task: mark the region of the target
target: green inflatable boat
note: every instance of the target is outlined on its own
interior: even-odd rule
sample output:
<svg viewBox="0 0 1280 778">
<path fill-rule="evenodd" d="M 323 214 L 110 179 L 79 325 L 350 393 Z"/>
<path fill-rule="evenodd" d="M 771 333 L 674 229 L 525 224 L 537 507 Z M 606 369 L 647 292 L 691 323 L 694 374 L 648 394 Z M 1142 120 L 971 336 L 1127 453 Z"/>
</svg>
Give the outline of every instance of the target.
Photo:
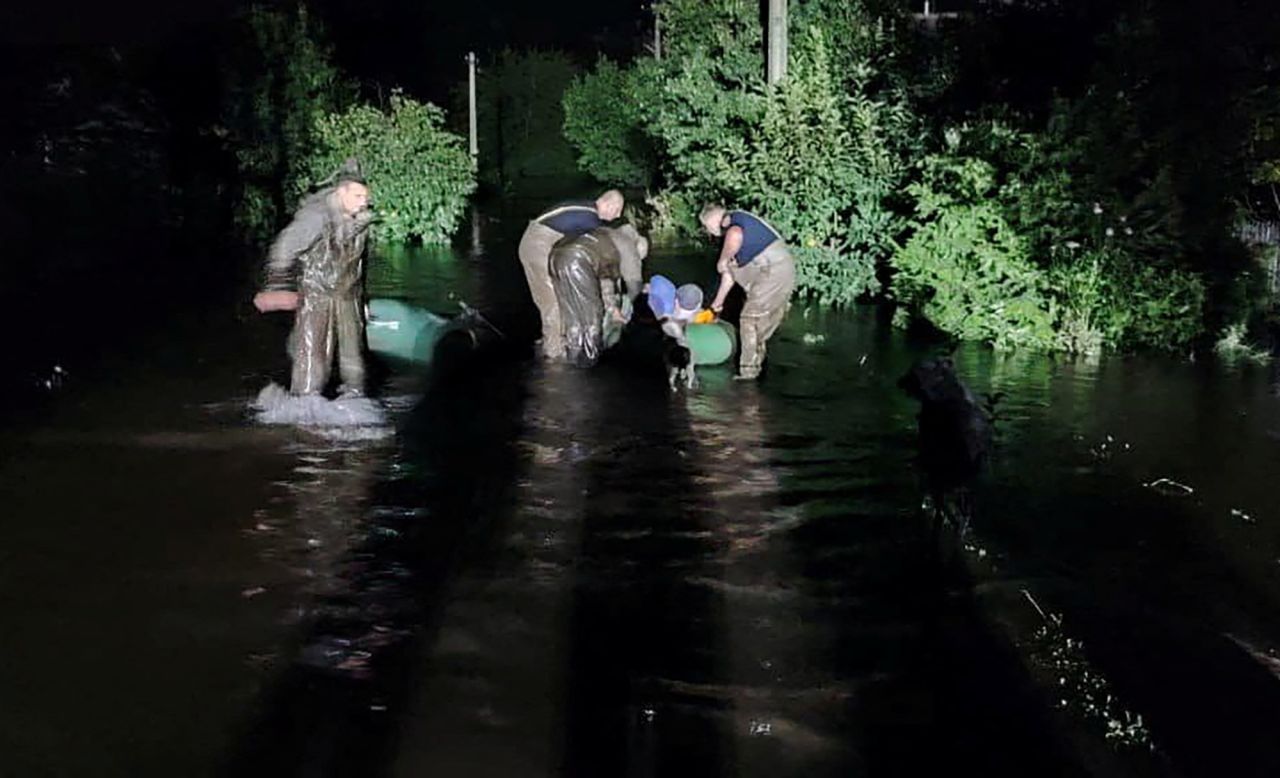
<svg viewBox="0 0 1280 778">
<path fill-rule="evenodd" d="M 383 356 L 405 362 L 420 364 L 430 364 L 441 339 L 460 328 L 459 320 L 438 315 L 400 300 L 377 298 L 368 301 L 366 324 L 366 338 L 370 350 Z M 719 365 L 731 359 L 737 346 L 737 329 L 727 322 L 716 321 L 708 323 L 688 325 L 686 332 L 695 365 Z"/>
<path fill-rule="evenodd" d="M 451 320 L 399 300 L 389 299 L 370 299 L 368 303 L 366 322 L 366 338 L 370 350 L 381 355 L 402 361 L 423 364 L 430 364 L 437 343 L 451 328 Z"/>
<path fill-rule="evenodd" d="M 719 365 L 731 359 L 737 346 L 737 336 L 736 329 L 733 325 L 723 321 L 714 321 L 709 323 L 689 324 L 686 329 L 686 333 L 692 358 L 695 365 Z"/>
</svg>

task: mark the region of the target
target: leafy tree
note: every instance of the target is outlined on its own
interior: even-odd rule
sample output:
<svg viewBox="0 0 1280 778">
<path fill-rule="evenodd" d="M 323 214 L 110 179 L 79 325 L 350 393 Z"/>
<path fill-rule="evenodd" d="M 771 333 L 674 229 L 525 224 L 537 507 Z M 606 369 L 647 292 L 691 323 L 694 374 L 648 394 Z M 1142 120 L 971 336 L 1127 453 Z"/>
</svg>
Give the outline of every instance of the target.
<svg viewBox="0 0 1280 778">
<path fill-rule="evenodd" d="M 566 134 L 578 149 L 581 167 L 606 183 L 661 183 L 661 192 L 650 200 L 667 227 L 677 213 L 686 231 L 694 228 L 697 203 L 714 200 L 757 211 L 780 229 L 797 254 L 799 287 L 825 302 L 846 303 L 877 289 L 876 267 L 886 259 L 901 222 L 888 205 L 906 169 L 904 152 L 917 132 L 903 93 L 894 89 L 876 66 L 887 60 L 889 36 L 861 4 L 813 3 L 799 15 L 815 23 L 793 29 L 788 78 L 768 88 L 763 81 L 762 34 L 756 4 L 732 0 L 669 0 L 658 7 L 667 34 L 663 61 L 646 60 L 625 70 L 605 61 L 566 93 Z M 816 22 L 825 19 L 840 33 L 859 27 L 855 47 L 843 40 L 833 47 L 832 33 Z"/>
<path fill-rule="evenodd" d="M 375 202 L 378 220 L 374 234 L 380 242 L 405 242 L 416 239 L 426 243 L 447 243 L 464 214 L 468 196 L 476 189 L 474 164 L 464 138 L 445 129 L 445 113 L 434 105 L 419 103 L 397 91 L 391 95 L 389 111 L 361 104 L 342 112 L 318 117 L 314 126 L 314 151 L 306 158 L 303 170 L 313 185 L 331 175 L 346 157 L 355 155 L 361 162 Z"/>
<path fill-rule="evenodd" d="M 567 55 L 554 51 L 506 51 L 498 54 L 492 63 L 481 68 L 477 81 L 477 127 L 479 151 L 479 178 L 488 185 L 509 188 L 529 179 L 561 178 L 578 174 L 573 152 L 562 131 L 565 115 L 562 99 L 577 72 L 577 67 Z M 464 132 L 467 115 L 467 89 L 463 87 L 454 92 L 454 127 Z"/>
<path fill-rule="evenodd" d="M 236 35 L 228 57 L 222 129 L 227 144 L 234 150 L 239 169 L 240 188 L 236 210 L 237 221 L 246 235 L 262 238 L 287 218 L 303 185 L 302 161 L 310 152 L 316 118 L 324 113 L 343 109 L 355 99 L 355 88 L 332 63 L 328 46 L 323 41 L 323 30 L 303 4 L 288 9 L 253 5 L 240 20 L 242 31 Z"/>
<path fill-rule="evenodd" d="M 563 135 L 576 151 L 578 167 L 597 180 L 611 186 L 650 186 L 654 181 L 657 164 L 651 139 L 644 129 L 645 123 L 653 114 L 658 101 L 659 68 L 650 61 L 639 62 L 629 68 L 623 68 L 602 57 L 593 72 L 578 76 L 563 94 Z"/>
</svg>

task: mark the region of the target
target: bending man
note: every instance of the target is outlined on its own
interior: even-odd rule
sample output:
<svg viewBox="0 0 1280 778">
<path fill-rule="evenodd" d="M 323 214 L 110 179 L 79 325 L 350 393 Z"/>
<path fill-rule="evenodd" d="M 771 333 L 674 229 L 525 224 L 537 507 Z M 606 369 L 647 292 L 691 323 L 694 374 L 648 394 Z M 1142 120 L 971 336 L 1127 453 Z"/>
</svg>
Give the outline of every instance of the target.
<svg viewBox="0 0 1280 778">
<path fill-rule="evenodd" d="M 672 338 L 681 346 L 688 348 L 687 326 L 693 322 L 702 308 L 703 294 L 701 288 L 694 284 L 686 284 L 677 288 L 671 280 L 661 275 L 653 275 L 648 284 L 648 303 L 664 333 Z"/>
<path fill-rule="evenodd" d="M 795 282 L 794 260 L 779 233 L 761 218 L 742 210 L 727 211 L 722 205 L 709 204 L 703 210 L 699 219 L 707 233 L 714 237 L 724 237 L 717 265 L 721 281 L 711 308 L 717 315 L 721 312 L 726 298 L 735 283 L 744 289 L 747 298 L 739 321 L 740 335 L 739 379 L 750 380 L 759 377 L 766 355 L 766 344 L 786 316 Z"/>
<path fill-rule="evenodd" d="M 549 271 L 549 261 L 552 248 L 561 239 L 578 237 L 620 217 L 624 204 L 623 194 L 616 190 L 608 190 L 595 200 L 571 201 L 559 204 L 530 221 L 519 244 L 518 254 L 525 273 L 533 300 L 539 311 L 542 331 L 542 351 L 545 356 L 552 359 L 562 358 L 565 354 L 565 336 L 554 286 Z"/>
<path fill-rule="evenodd" d="M 342 382 L 339 393 L 353 397 L 364 393 L 363 259 L 368 227 L 373 217 L 369 207 L 369 192 L 355 160 L 346 161 L 336 176 L 334 184 L 304 199 L 289 225 L 279 234 L 268 253 L 265 289 L 253 298 L 259 311 L 297 310 L 287 347 L 292 360 L 290 392 L 295 395 L 319 395 L 326 387 L 336 350 Z"/>
<path fill-rule="evenodd" d="M 619 228 L 599 227 L 580 236 L 562 238 L 550 250 L 549 268 L 569 359 L 578 366 L 587 367 L 595 364 L 603 350 L 621 335 L 621 327 L 629 318 L 629 300 L 639 293 L 641 284 L 641 262 L 647 254 L 648 243 L 631 225 L 625 225 Z M 620 287 L 620 282 L 625 283 L 625 294 Z"/>
</svg>

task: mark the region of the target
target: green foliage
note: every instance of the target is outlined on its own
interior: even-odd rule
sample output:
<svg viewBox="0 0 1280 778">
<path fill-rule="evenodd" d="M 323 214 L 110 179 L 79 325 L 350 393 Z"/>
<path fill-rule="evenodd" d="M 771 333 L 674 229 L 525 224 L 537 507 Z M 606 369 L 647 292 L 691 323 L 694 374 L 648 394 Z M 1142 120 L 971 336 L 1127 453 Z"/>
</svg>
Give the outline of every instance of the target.
<svg viewBox="0 0 1280 778">
<path fill-rule="evenodd" d="M 630 202 L 627 207 L 634 210 L 630 217 L 637 222 L 639 227 L 653 239 L 676 239 L 696 237 L 699 233 L 697 226 L 701 203 L 686 195 L 673 191 L 663 191 L 645 197 L 644 208 L 635 208 Z"/>
<path fill-rule="evenodd" d="M 621 68 L 603 57 L 592 72 L 575 78 L 563 94 L 563 134 L 576 151 L 579 168 L 604 184 L 611 186 L 650 186 L 656 166 L 650 141 L 642 129 L 643 123 L 656 103 L 657 72 L 652 63 L 640 63 L 628 69 Z"/>
<path fill-rule="evenodd" d="M 712 200 L 755 211 L 775 225 L 795 250 L 799 289 L 827 303 L 848 303 L 877 289 L 876 267 L 887 258 L 903 222 L 888 205 L 906 170 L 904 154 L 915 134 L 915 121 L 901 93 L 888 88 L 877 67 L 887 61 L 888 37 L 861 3 L 814 2 L 798 15 L 815 23 L 793 28 L 788 78 L 769 88 L 763 81 L 762 35 L 757 4 L 735 0 L 668 0 L 658 6 L 666 36 L 663 61 L 645 60 L 626 70 L 604 61 L 566 94 L 566 134 L 579 150 L 581 167 L 607 183 L 653 183 L 662 178 L 659 221 L 688 212 L 688 229 L 696 228 L 697 205 Z M 836 44 L 824 24 L 851 37 Z"/>
<path fill-rule="evenodd" d="M 1168 132 L 1170 122 L 1157 118 L 1155 91 L 1129 81 L 1151 69 L 1120 48 L 1115 60 L 1132 64 L 1081 95 L 1052 104 L 1039 124 L 992 103 L 982 113 L 1008 118 L 949 130 L 943 146 L 926 155 L 925 138 L 907 95 L 955 103 L 939 94 L 949 74 L 909 74 L 905 60 L 926 50 L 909 36 L 901 4 L 886 0 L 792 0 L 788 78 L 776 85 L 765 85 L 759 4 L 742 0 L 666 0 L 659 6 L 666 58 L 623 68 L 604 62 L 566 93 L 566 134 L 578 149 L 580 167 L 608 183 L 643 183 L 659 192 L 646 199 L 658 229 L 692 218 L 699 204 L 713 199 L 757 212 L 779 228 L 797 256 L 799 289 L 822 302 L 844 304 L 877 290 L 878 270 L 892 270 L 891 296 L 955 337 L 990 341 L 999 346 L 1095 353 L 1105 349 L 1184 348 L 1202 331 L 1207 292 L 1194 253 L 1207 251 L 1221 231 L 1220 187 L 1199 198 L 1179 156 L 1210 160 L 1209 169 L 1231 156 L 1224 148 L 1198 157 L 1191 135 Z M 1255 180 L 1266 182 L 1274 137 L 1274 107 L 1255 122 Z M 1160 35 L 1140 14 L 1132 30 L 1111 42 L 1152 44 Z"/>
<path fill-rule="evenodd" d="M 355 89 L 331 62 L 329 49 L 323 42 L 323 31 L 301 3 L 292 9 L 253 5 L 240 22 L 246 29 L 228 55 L 222 123 L 226 142 L 235 152 L 241 186 L 236 207 L 236 219 L 244 234 L 262 238 L 288 217 L 292 202 L 302 189 L 303 159 L 311 151 L 313 127 L 318 116 L 345 108 L 353 101 Z"/>
<path fill-rule="evenodd" d="M 1215 352 L 1226 364 L 1233 365 L 1244 363 L 1249 363 L 1261 365 L 1269 364 L 1272 359 L 1271 353 L 1265 349 L 1254 345 L 1249 342 L 1247 335 L 1247 327 L 1242 321 L 1227 326 L 1215 344 Z"/>
<path fill-rule="evenodd" d="M 1045 279 L 1030 259 L 1026 240 L 1013 229 L 993 199 L 996 193 L 995 169 L 989 164 L 973 157 L 932 156 L 925 160 L 921 180 L 908 188 L 916 203 L 913 236 L 893 255 L 893 296 L 945 332 L 958 338 L 988 341 L 999 347 L 1021 346 L 1047 350 L 1054 345 L 1054 310 L 1045 290 Z"/>
<path fill-rule="evenodd" d="M 902 221 L 886 206 L 905 169 L 900 157 L 892 151 L 892 136 L 907 132 L 912 119 L 902 104 L 876 101 L 855 85 L 852 92 L 842 90 L 831 69 L 823 33 L 811 27 L 799 43 L 788 78 L 770 93 L 758 134 L 748 140 L 750 145 L 738 200 L 768 216 L 796 248 L 799 288 L 812 293 L 821 303 L 852 303 L 859 295 L 877 290 L 876 266 L 887 258 Z M 720 183 L 726 189 L 733 185 L 732 179 Z"/>
<path fill-rule="evenodd" d="M 763 78 L 763 33 L 760 23 L 760 5 L 754 0 L 664 0 L 656 6 L 664 33 L 663 43 L 665 62 L 678 66 L 686 59 L 701 54 L 714 64 L 714 76 L 727 84 L 743 84 Z"/>
<path fill-rule="evenodd" d="M 444 111 L 432 105 L 419 103 L 395 91 L 387 111 L 361 104 L 343 112 L 322 116 L 315 122 L 314 152 L 306 159 L 305 171 L 313 183 L 330 176 L 348 156 L 356 156 L 361 162 L 375 203 L 379 220 L 374 234 L 380 242 L 407 242 L 416 238 L 425 243 L 446 243 L 457 227 L 465 211 L 467 198 L 476 188 L 474 164 L 467 149 L 465 139 L 444 129 Z"/>
<path fill-rule="evenodd" d="M 573 152 L 562 131 L 565 120 L 563 98 L 578 70 L 567 55 L 553 51 L 506 51 L 500 53 L 491 64 L 481 67 L 477 80 L 477 127 L 481 181 L 491 186 L 509 188 L 529 179 L 563 178 L 578 173 Z M 453 105 L 454 128 L 466 134 L 468 94 L 464 83 L 454 94 Z"/>
<path fill-rule="evenodd" d="M 1161 240 L 1141 237 L 1126 215 L 1115 216 L 1112 204 L 1072 200 L 1082 195 L 1065 166 L 1076 152 L 1060 148 L 1053 137 L 1017 132 L 1000 123 L 947 131 L 947 153 L 926 158 L 920 180 L 908 189 L 917 202 L 914 235 L 894 256 L 893 294 L 944 331 L 961 338 L 987 340 L 999 346 L 1019 345 L 1094 354 L 1105 348 L 1183 348 L 1201 332 L 1205 290 L 1199 277 L 1151 253 L 1163 245 Z"/>
</svg>

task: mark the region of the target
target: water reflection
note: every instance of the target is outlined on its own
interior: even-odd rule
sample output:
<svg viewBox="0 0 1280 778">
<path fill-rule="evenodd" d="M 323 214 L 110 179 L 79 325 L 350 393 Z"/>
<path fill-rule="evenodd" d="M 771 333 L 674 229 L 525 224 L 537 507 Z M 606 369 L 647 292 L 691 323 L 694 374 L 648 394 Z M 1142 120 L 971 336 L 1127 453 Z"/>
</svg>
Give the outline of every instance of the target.
<svg viewBox="0 0 1280 778">
<path fill-rule="evenodd" d="M 1079 767 L 998 623 L 1026 587 L 1084 644 L 1090 672 L 1103 673 L 1187 775 L 1273 775 L 1280 767 L 1271 725 L 1280 717 L 1274 661 L 1280 642 L 1280 531 L 1272 495 L 1280 417 L 1268 370 L 1223 371 L 1154 358 L 1079 363 L 965 347 L 956 352 L 957 373 L 979 394 L 1002 392 L 992 472 L 978 483 L 974 533 L 999 566 L 939 566 L 931 553 L 913 464 L 916 408 L 894 383 L 933 344 L 912 342 L 868 312 L 798 307 L 771 344 L 771 372 L 760 386 L 731 383 L 728 369 L 702 369 L 699 392 L 670 394 L 659 370 L 613 362 L 588 373 L 536 365 L 516 346 L 435 377 L 392 372 L 382 397 L 422 396 L 390 411 L 395 437 L 359 443 L 326 441 L 180 410 L 181 402 L 244 404 L 266 380 L 242 367 L 278 359 L 278 337 L 254 351 L 204 327 L 117 369 L 121 389 L 17 445 L 3 472 L 5 614 L 18 626 L 0 637 L 1 697 L 18 702 L 0 729 L 0 772 L 34 773 L 44 760 L 65 774 L 102 774 L 66 747 L 69 731 L 93 758 L 104 752 L 128 774 L 197 774 L 219 750 L 231 750 L 226 774 L 289 774 L 748 775 L 1070 774 Z M 387 253 L 371 265 L 371 290 L 450 314 L 463 297 L 519 342 L 537 328 L 504 224 L 482 224 L 484 252 L 467 257 L 436 249 Z M 668 254 L 647 270 L 698 279 L 708 265 Z M 1193 494 L 1166 494 L 1144 486 L 1163 478 L 1193 486 Z M 228 747 L 227 721 L 244 719 Z M 219 355 L 196 365 L 192 350 Z"/>
</svg>

